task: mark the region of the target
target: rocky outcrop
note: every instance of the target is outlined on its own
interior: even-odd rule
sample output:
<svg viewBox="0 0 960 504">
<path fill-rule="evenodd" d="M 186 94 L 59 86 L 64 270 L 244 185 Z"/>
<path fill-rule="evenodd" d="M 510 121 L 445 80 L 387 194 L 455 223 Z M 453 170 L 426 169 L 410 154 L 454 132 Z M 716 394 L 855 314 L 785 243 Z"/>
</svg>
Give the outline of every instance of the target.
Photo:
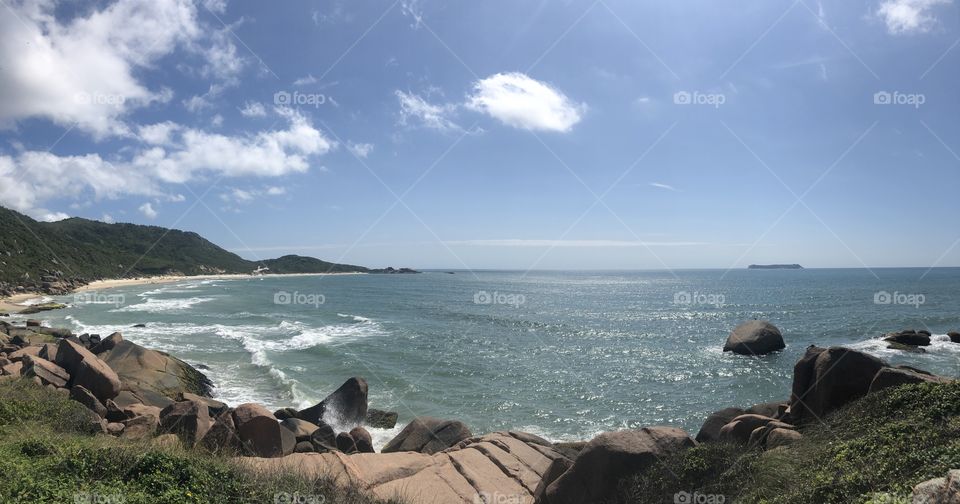
<svg viewBox="0 0 960 504">
<path fill-rule="evenodd" d="M 743 445 L 747 445 L 750 440 L 752 434 L 757 428 L 765 427 L 768 423 L 777 421 L 775 419 L 755 414 L 745 414 L 736 417 L 727 424 L 722 427 L 718 436 L 718 441 Z"/>
<path fill-rule="evenodd" d="M 840 407 L 867 394 L 874 377 L 880 369 L 887 366 L 880 359 L 858 351 L 841 347 L 822 348 L 811 345 L 795 366 L 790 407 L 789 422 L 794 423 L 815 420 Z"/>
<path fill-rule="evenodd" d="M 915 486 L 912 491 L 911 500 L 913 504 L 955 504 L 960 503 L 960 470 L 949 470 L 946 476 L 925 481 Z"/>
<path fill-rule="evenodd" d="M 343 483 L 352 483 L 382 499 L 398 498 L 402 502 L 419 503 L 467 504 L 502 501 L 532 504 L 534 493 L 553 461 L 564 456 L 547 442 L 533 436 L 509 432 L 497 432 L 480 437 L 468 439 L 445 451 L 433 454 L 402 452 L 381 454 L 363 453 L 348 455 L 336 452 L 326 453 L 298 453 L 282 458 L 241 458 L 241 465 L 253 473 L 281 470 L 292 471 L 309 480 L 324 476 Z"/>
<path fill-rule="evenodd" d="M 949 378 L 939 376 L 917 369 L 906 366 L 897 366 L 895 367 L 885 367 L 879 370 L 874 377 L 869 387 L 869 392 L 874 392 L 887 388 L 916 383 L 945 383 L 951 381 Z"/>
<path fill-rule="evenodd" d="M 51 385 L 55 387 L 65 387 L 70 380 L 70 375 L 61 367 L 42 358 L 28 355 L 23 360 L 23 366 L 21 374 L 26 378 L 36 377 L 44 385 Z"/>
<path fill-rule="evenodd" d="M 318 425 L 322 421 L 333 424 L 345 426 L 349 428 L 362 424 L 367 414 L 367 382 L 362 378 L 354 377 L 349 379 L 336 390 L 319 403 L 309 408 L 299 411 L 296 416 L 301 419 Z"/>
<path fill-rule="evenodd" d="M 741 408 L 730 407 L 711 413 L 707 418 L 696 436 L 695 440 L 699 443 L 717 441 L 719 438 L 720 430 L 729 423 L 736 417 L 746 413 Z"/>
<path fill-rule="evenodd" d="M 683 430 L 670 427 L 649 427 L 637 430 L 625 430 L 600 434 L 588 443 L 569 469 L 546 488 L 546 499 L 549 504 L 574 504 L 604 502 L 612 498 L 618 483 L 622 478 L 639 472 L 657 463 L 659 459 L 687 448 L 693 447 L 696 443 Z"/>
<path fill-rule="evenodd" d="M 893 343 L 912 346 L 926 346 L 930 345 L 931 337 L 930 333 L 926 331 L 905 330 L 894 333 L 889 333 L 884 336 L 884 340 Z"/>
<path fill-rule="evenodd" d="M 375 428 L 390 429 L 394 428 L 398 419 L 398 413 L 369 408 L 367 412 L 364 422 L 365 425 Z"/>
<path fill-rule="evenodd" d="M 160 412 L 160 433 L 177 434 L 186 446 L 192 446 L 203 438 L 211 426 L 211 422 L 206 405 L 196 401 L 180 401 L 169 405 Z"/>
<path fill-rule="evenodd" d="M 249 403 L 237 406 L 232 413 L 234 422 L 243 452 L 247 454 L 259 457 L 279 457 L 292 453 L 296 444 L 296 437 L 288 428 L 282 427 L 272 413 L 259 404 Z"/>
<path fill-rule="evenodd" d="M 120 390 L 120 380 L 116 373 L 104 362 L 80 344 L 68 339 L 61 339 L 57 351 L 57 363 L 70 373 L 73 378 L 71 384 L 83 386 L 92 393 L 102 402 L 117 396 Z"/>
<path fill-rule="evenodd" d="M 724 352 L 730 351 L 734 353 L 745 355 L 762 355 L 783 349 L 785 345 L 781 332 L 777 327 L 766 321 L 753 320 L 745 322 L 737 326 L 728 337 L 723 349 Z"/>
<path fill-rule="evenodd" d="M 461 422 L 450 420 L 442 420 L 430 417 L 418 417 L 413 420 L 393 439 L 382 449 L 382 453 L 402 452 L 407 451 L 431 454 L 439 452 L 473 436 L 467 426 Z"/>
<path fill-rule="evenodd" d="M 191 393 L 209 398 L 212 390 L 212 384 L 206 376 L 188 364 L 165 353 L 144 348 L 127 340 L 121 340 L 112 349 L 99 356 L 118 374 L 124 390 L 149 390 L 163 395 L 169 398 L 176 398 L 178 394 Z"/>
</svg>

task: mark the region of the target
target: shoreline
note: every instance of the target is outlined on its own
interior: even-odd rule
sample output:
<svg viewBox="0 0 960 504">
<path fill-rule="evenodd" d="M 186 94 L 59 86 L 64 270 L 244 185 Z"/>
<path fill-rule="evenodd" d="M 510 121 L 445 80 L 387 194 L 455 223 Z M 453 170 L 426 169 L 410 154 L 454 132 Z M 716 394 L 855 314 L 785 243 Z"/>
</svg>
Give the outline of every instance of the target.
<svg viewBox="0 0 960 504">
<path fill-rule="evenodd" d="M 336 272 L 332 273 L 297 273 L 252 275 L 248 274 L 171 275 L 129 278 L 96 280 L 71 291 L 71 293 L 86 292 L 143 285 L 153 285 L 173 283 L 180 281 L 195 280 L 232 280 L 256 278 L 294 277 L 317 276 L 362 275 L 368 273 L 362 272 Z M 27 300 L 36 298 L 51 297 L 51 294 L 40 292 L 26 292 L 7 297 L 0 297 L 0 313 L 6 313 L 13 316 L 29 306 L 21 303 Z"/>
</svg>

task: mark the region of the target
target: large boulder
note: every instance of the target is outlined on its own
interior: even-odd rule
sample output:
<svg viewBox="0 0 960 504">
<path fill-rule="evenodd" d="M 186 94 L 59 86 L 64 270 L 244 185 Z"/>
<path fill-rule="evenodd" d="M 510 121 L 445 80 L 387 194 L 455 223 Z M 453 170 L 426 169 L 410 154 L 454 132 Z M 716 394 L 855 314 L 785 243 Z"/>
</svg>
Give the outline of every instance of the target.
<svg viewBox="0 0 960 504">
<path fill-rule="evenodd" d="M 951 331 L 947 333 L 947 335 L 952 343 L 960 343 L 960 332 L 955 331 Z"/>
<path fill-rule="evenodd" d="M 101 417 L 107 417 L 107 409 L 91 392 L 81 385 L 74 385 L 70 390 L 70 399 L 78 402 L 97 414 Z"/>
<path fill-rule="evenodd" d="M 802 435 L 798 432 L 792 429 L 778 427 L 770 430 L 766 436 L 766 450 L 772 450 L 782 446 L 786 446 L 794 443 L 802 439 Z"/>
<path fill-rule="evenodd" d="M 707 418 L 697 434 L 695 439 L 699 443 L 715 441 L 719 439 L 720 430 L 729 423 L 736 417 L 746 413 L 741 408 L 730 407 L 711 413 Z"/>
<path fill-rule="evenodd" d="M 398 419 L 398 413 L 371 408 L 368 409 L 364 424 L 369 427 L 387 429 L 391 429 L 395 427 Z"/>
<path fill-rule="evenodd" d="M 110 350 L 100 354 L 101 358 L 114 370 L 121 380 L 124 390 L 149 390 L 174 399 L 183 393 L 191 393 L 208 398 L 212 391 L 212 383 L 205 375 L 188 364 L 163 352 L 147 349 L 128 340 L 121 340 Z"/>
<path fill-rule="evenodd" d="M 112 349 L 123 340 L 121 333 L 115 332 L 110 335 L 99 342 L 90 349 L 92 353 L 99 355 Z"/>
<path fill-rule="evenodd" d="M 295 436 L 298 441 L 308 441 L 313 433 L 315 431 L 319 428 L 318 426 L 309 422 L 295 418 L 287 418 L 282 421 L 281 425 L 291 431 Z"/>
<path fill-rule="evenodd" d="M 355 444 L 356 450 L 361 453 L 374 453 L 375 451 L 373 447 L 372 436 L 367 430 L 362 427 L 354 427 L 349 433 Z"/>
<path fill-rule="evenodd" d="M 315 451 L 322 453 L 332 451 L 336 449 L 336 437 L 337 435 L 334 429 L 326 423 L 321 423 L 315 431 L 310 436 L 310 441 Z"/>
<path fill-rule="evenodd" d="M 822 348 L 811 345 L 794 367 L 794 373 L 790 409 L 790 423 L 804 422 L 821 418 L 826 414 L 854 400 L 866 395 L 877 372 L 886 365 L 883 361 L 865 353 L 842 347 Z"/>
<path fill-rule="evenodd" d="M 125 439 L 138 440 L 147 439 L 154 436 L 160 427 L 160 425 L 157 417 L 152 415 L 141 415 L 122 421 L 124 428 L 120 437 Z"/>
<path fill-rule="evenodd" d="M 349 428 L 362 424 L 366 418 L 368 405 L 367 400 L 368 385 L 363 378 L 354 377 L 349 379 L 335 391 L 318 404 L 298 412 L 297 417 L 303 420 L 316 424 L 321 421 Z"/>
<path fill-rule="evenodd" d="M 232 411 L 228 410 L 217 416 L 213 424 L 201 441 L 201 445 L 209 451 L 213 453 L 218 453 L 231 454 L 240 452 L 241 448 L 241 442 L 234 423 Z"/>
<path fill-rule="evenodd" d="M 25 356 L 22 362 L 23 364 L 22 375 L 27 378 L 34 377 L 38 378 L 43 385 L 52 385 L 56 387 L 65 387 L 70 380 L 70 375 L 62 368 L 51 362 L 36 356 Z"/>
<path fill-rule="evenodd" d="M 952 380 L 948 378 L 936 375 L 917 369 L 906 366 L 897 366 L 895 367 L 885 367 L 879 370 L 874 377 L 869 387 L 869 392 L 873 392 L 887 388 L 916 383 L 946 383 Z"/>
<path fill-rule="evenodd" d="M 453 446 L 466 439 L 472 437 L 470 429 L 462 422 L 450 420 L 442 420 L 431 417 L 418 417 L 412 421 L 393 439 L 381 450 L 382 453 L 401 452 L 408 451 L 433 454 Z"/>
<path fill-rule="evenodd" d="M 192 446 L 202 439 L 211 426 L 211 422 L 206 405 L 196 401 L 180 401 L 172 404 L 163 409 L 160 414 L 160 432 L 177 434 L 187 446 Z"/>
<path fill-rule="evenodd" d="M 718 438 L 719 441 L 742 445 L 746 445 L 750 440 L 752 433 L 757 429 L 761 427 L 766 427 L 767 424 L 776 421 L 775 419 L 755 414 L 745 414 L 734 418 L 733 420 L 721 428 Z"/>
<path fill-rule="evenodd" d="M 261 405 L 252 403 L 247 403 L 238 406 L 232 411 L 233 418 L 244 452 L 253 456 L 262 457 L 279 457 L 292 453 L 296 444 L 296 437 L 289 429 L 282 427 L 273 414 Z"/>
<path fill-rule="evenodd" d="M 119 377 L 110 366 L 81 345 L 68 339 L 64 339 L 59 342 L 56 354 L 58 364 L 68 371 L 72 377 L 71 385 L 82 385 L 92 393 L 102 402 L 117 396 L 120 391 L 121 385 Z"/>
<path fill-rule="evenodd" d="M 960 503 L 960 470 L 955 469 L 949 471 L 946 477 L 936 478 L 922 482 L 915 486 L 912 491 L 911 500 L 912 504 L 955 504 Z"/>
<path fill-rule="evenodd" d="M 738 325 L 729 335 L 723 349 L 724 352 L 730 351 L 738 354 L 749 355 L 761 355 L 780 350 L 786 347 L 780 330 L 772 324 L 766 321 L 752 320 Z"/>
<path fill-rule="evenodd" d="M 683 430 L 670 427 L 650 427 L 637 430 L 625 430 L 600 434 L 588 443 L 569 469 L 547 487 L 546 496 L 549 504 L 576 504 L 612 501 L 620 480 L 654 465 L 662 458 L 697 444 Z"/>
<path fill-rule="evenodd" d="M 884 340 L 893 343 L 898 343 L 903 345 L 918 346 L 929 346 L 931 341 L 930 335 L 927 331 L 922 332 L 918 332 L 914 330 L 905 330 L 897 333 L 889 333 L 884 336 Z"/>
</svg>

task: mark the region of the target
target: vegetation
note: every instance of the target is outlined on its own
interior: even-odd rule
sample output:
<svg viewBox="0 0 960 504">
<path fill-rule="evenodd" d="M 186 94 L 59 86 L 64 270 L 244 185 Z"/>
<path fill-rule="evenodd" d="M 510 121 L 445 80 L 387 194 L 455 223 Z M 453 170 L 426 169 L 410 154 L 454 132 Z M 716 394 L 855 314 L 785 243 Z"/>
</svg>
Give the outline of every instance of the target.
<svg viewBox="0 0 960 504">
<path fill-rule="evenodd" d="M 960 382 L 947 384 L 920 384 L 888 389 L 872 394 L 828 416 L 822 424 L 812 424 L 803 429 L 804 439 L 789 447 L 763 452 L 722 444 L 704 444 L 664 460 L 653 468 L 623 483 L 620 490 L 620 501 L 626 503 L 649 503 L 672 502 L 677 492 L 698 493 L 702 495 L 724 495 L 726 502 L 764 503 L 907 503 L 913 486 L 928 479 L 944 476 L 948 470 L 960 467 Z"/>
<path fill-rule="evenodd" d="M 0 381 L 0 458 L 3 462 L 3 476 L 0 480 L 0 502 L 121 502 L 126 504 L 147 503 L 246 503 L 284 502 L 278 495 L 299 495 L 302 502 L 369 504 L 376 502 L 356 489 L 339 487 L 329 480 L 307 481 L 289 474 L 251 475 L 240 470 L 228 459 L 177 446 L 160 446 L 147 442 L 131 442 L 105 435 L 93 435 L 87 409 L 57 393 L 24 380 Z"/>
<path fill-rule="evenodd" d="M 152 226 L 129 224 L 110 224 L 78 218 L 72 218 L 53 223 L 39 222 L 11 210 L 0 207 L 0 227 L 4 232 L 0 237 L 0 281 L 16 285 L 37 285 L 45 271 L 61 271 L 65 277 L 89 280 L 103 278 L 133 277 L 177 273 L 188 275 L 219 273 L 248 273 L 263 265 L 278 273 L 308 273 L 368 271 L 363 267 L 331 263 L 307 257 L 291 256 L 260 262 L 248 261 L 212 243 L 195 233 Z"/>
</svg>

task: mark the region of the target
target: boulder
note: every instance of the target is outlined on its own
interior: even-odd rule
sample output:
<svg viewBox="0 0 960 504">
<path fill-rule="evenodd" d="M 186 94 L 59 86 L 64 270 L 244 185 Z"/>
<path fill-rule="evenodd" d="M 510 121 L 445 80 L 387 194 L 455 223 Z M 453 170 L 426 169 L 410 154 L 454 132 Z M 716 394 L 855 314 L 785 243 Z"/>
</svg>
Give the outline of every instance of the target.
<svg viewBox="0 0 960 504">
<path fill-rule="evenodd" d="M 232 411 L 228 410 L 217 416 L 211 427 L 201 441 L 201 445 L 206 449 L 212 453 L 220 453 L 231 454 L 240 452 L 241 448 L 240 439 L 233 419 L 233 415 Z"/>
<path fill-rule="evenodd" d="M 761 415 L 772 418 L 778 418 L 786 409 L 789 405 L 789 401 L 774 401 L 772 402 L 756 404 L 748 408 L 744 413 Z"/>
<path fill-rule="evenodd" d="M 295 446 L 294 453 L 310 453 L 314 452 L 313 444 L 309 441 L 299 441 Z"/>
<path fill-rule="evenodd" d="M 728 337 L 723 349 L 724 352 L 729 351 L 744 355 L 761 355 L 780 350 L 786 347 L 781 333 L 779 329 L 767 321 L 752 320 L 742 323 L 735 328 Z"/>
<path fill-rule="evenodd" d="M 396 412 L 392 412 L 376 409 L 368 409 L 364 424 L 372 428 L 391 429 L 395 427 L 398 419 L 398 415 Z"/>
<path fill-rule="evenodd" d="M 336 449 L 336 433 L 332 427 L 325 423 L 321 423 L 315 431 L 311 434 L 310 441 L 314 447 L 314 451 L 321 452 L 328 452 Z"/>
<path fill-rule="evenodd" d="M 140 404 L 155 407 L 161 410 L 174 402 L 172 399 L 151 390 L 143 390 L 135 388 L 127 389 L 123 390 L 113 399 L 121 408 L 132 404 Z"/>
<path fill-rule="evenodd" d="M 431 454 L 441 451 L 455 445 L 468 438 L 472 437 L 472 433 L 466 425 L 459 421 L 447 420 L 442 420 L 430 417 L 418 417 L 412 421 L 393 439 L 380 451 L 384 453 L 410 451 Z"/>
<path fill-rule="evenodd" d="M 960 343 L 960 332 L 953 331 L 946 333 L 952 343 Z"/>
<path fill-rule="evenodd" d="M 208 407 L 210 417 L 213 418 L 217 417 L 229 408 L 225 403 L 208 397 L 204 397 L 188 392 L 185 392 L 178 394 L 177 399 L 179 401 L 189 400 L 201 402 Z"/>
<path fill-rule="evenodd" d="M 274 416 L 260 404 L 247 403 L 238 406 L 232 411 L 233 418 L 244 452 L 257 457 L 279 457 L 291 453 L 296 443 L 296 438 L 290 430 L 281 426 Z"/>
<path fill-rule="evenodd" d="M 169 405 L 160 412 L 160 432 L 177 434 L 187 446 L 192 446 L 202 439 L 211 426 L 211 422 L 206 405 L 196 401 L 180 401 Z"/>
<path fill-rule="evenodd" d="M 798 432 L 794 430 L 785 428 L 775 428 L 768 431 L 766 438 L 766 449 L 771 450 L 783 446 L 789 445 L 803 438 L 802 435 Z"/>
<path fill-rule="evenodd" d="M 17 362 L 21 360 L 27 356 L 34 356 L 39 357 L 39 354 L 42 349 L 42 346 L 32 346 L 26 346 L 18 350 L 8 354 L 7 358 L 13 362 Z"/>
<path fill-rule="evenodd" d="M 826 414 L 866 394 L 876 373 L 886 365 L 883 361 L 865 353 L 842 347 L 822 348 L 811 345 L 794 367 L 794 373 L 790 409 L 790 422 L 795 424 L 821 418 Z"/>
<path fill-rule="evenodd" d="M 275 411 L 274 415 L 278 420 L 282 421 L 289 418 L 297 418 L 298 411 L 294 408 L 282 408 Z"/>
<path fill-rule="evenodd" d="M 91 352 L 98 355 L 108 351 L 112 349 L 123 340 L 121 333 L 115 332 L 110 335 L 99 342 L 90 349 Z"/>
<path fill-rule="evenodd" d="M 160 427 L 158 418 L 152 415 L 140 415 L 123 421 L 124 429 L 120 437 L 126 439 L 130 439 L 137 440 L 150 438 L 156 434 Z"/>
<path fill-rule="evenodd" d="M 33 377 L 39 378 L 43 385 L 52 385 L 56 387 L 65 387 L 70 380 L 70 375 L 62 368 L 51 362 L 39 357 L 31 356 L 26 356 L 22 361 L 23 365 L 22 374 L 26 378 Z"/>
<path fill-rule="evenodd" d="M 91 392 L 81 385 L 74 385 L 70 390 L 70 399 L 71 399 L 80 403 L 101 417 L 107 417 L 107 409 Z"/>
<path fill-rule="evenodd" d="M 162 416 L 162 408 L 141 404 L 131 404 L 127 405 L 121 406 L 118 405 L 123 414 L 127 418 L 134 418 L 138 416 L 151 416 L 159 420 Z"/>
<path fill-rule="evenodd" d="M 119 436 L 124 430 L 124 424 L 115 422 L 107 422 L 106 428 L 107 434 L 115 436 Z"/>
<path fill-rule="evenodd" d="M 960 469 L 949 470 L 946 477 L 935 478 L 920 483 L 913 488 L 911 498 L 911 502 L 915 504 L 955 504 L 960 503 Z"/>
<path fill-rule="evenodd" d="M 171 398 L 176 398 L 178 394 L 187 392 L 206 397 L 211 396 L 212 384 L 206 376 L 188 364 L 165 353 L 147 349 L 123 339 L 110 350 L 99 355 L 119 376 L 124 390 L 149 390 Z"/>
<path fill-rule="evenodd" d="M 721 428 L 729 423 L 736 417 L 746 413 L 741 408 L 730 407 L 711 413 L 707 418 L 697 434 L 696 439 L 697 443 L 710 442 L 718 440 Z"/>
<path fill-rule="evenodd" d="M 92 392 L 96 397 L 102 401 L 116 397 L 119 393 L 121 389 L 121 384 L 118 375 L 104 362 L 95 356 L 82 360 L 73 376 L 72 384 L 76 385 L 82 385 Z"/>
<path fill-rule="evenodd" d="M 930 334 L 918 332 L 912 330 L 908 330 L 897 333 L 889 333 L 885 335 L 884 340 L 890 342 L 913 346 L 926 346 L 930 345 Z"/>
<path fill-rule="evenodd" d="M 731 422 L 723 426 L 720 430 L 718 438 L 719 441 L 743 445 L 748 445 L 752 434 L 758 428 L 765 427 L 768 423 L 776 421 L 775 419 L 755 414 L 745 414 L 734 418 Z"/>
<path fill-rule="evenodd" d="M 298 412 L 297 418 L 316 424 L 323 420 L 333 424 L 351 428 L 360 425 L 365 420 L 367 412 L 367 383 L 363 378 L 353 377 L 348 380 L 335 391 L 318 404 Z"/>
<path fill-rule="evenodd" d="M 38 320 L 32 319 L 27 319 L 25 323 L 26 327 L 39 327 L 43 324 Z"/>
<path fill-rule="evenodd" d="M 285 427 L 293 433 L 298 441 L 308 441 L 313 433 L 315 431 L 319 428 L 318 426 L 309 422 L 295 418 L 288 418 L 280 422 L 281 426 Z"/>
<path fill-rule="evenodd" d="M 56 363 L 65 369 L 72 375 L 76 373 L 79 369 L 80 364 L 85 360 L 90 359 L 96 359 L 98 358 L 81 344 L 70 339 L 62 339 L 58 344 Z"/>
<path fill-rule="evenodd" d="M 906 366 L 898 366 L 894 367 L 885 367 L 879 370 L 874 377 L 869 387 L 869 392 L 875 392 L 890 387 L 895 387 L 907 384 L 930 382 L 928 383 L 946 383 L 952 380 L 945 377 L 934 375 L 924 371 Z"/>
<path fill-rule="evenodd" d="M 351 453 L 356 453 L 358 450 L 355 441 L 349 433 L 345 432 L 342 432 L 337 435 L 336 440 L 336 445 L 338 450 L 344 453 L 350 454 Z"/>
<path fill-rule="evenodd" d="M 537 486 L 533 492 L 533 503 L 547 503 L 547 499 L 546 492 L 548 487 L 561 476 L 568 471 L 573 464 L 573 459 L 562 457 L 554 458 L 542 476 Z"/>
<path fill-rule="evenodd" d="M 576 504 L 612 501 L 619 483 L 622 478 L 642 471 L 656 464 L 661 458 L 697 445 L 683 430 L 670 427 L 648 427 L 637 430 L 625 430 L 600 434 L 588 443 L 569 469 L 548 486 L 545 493 L 550 504 Z"/>
<path fill-rule="evenodd" d="M 3 366 L 0 370 L 3 375 L 7 375 L 17 377 L 21 376 L 22 371 L 23 363 L 19 361 Z"/>
<path fill-rule="evenodd" d="M 375 451 L 373 447 L 371 434 L 367 430 L 362 427 L 354 427 L 349 433 L 350 437 L 354 440 L 356 450 L 361 453 L 374 453 Z"/>
<path fill-rule="evenodd" d="M 57 345 L 51 343 L 47 343 L 42 345 L 40 350 L 37 355 L 42 358 L 52 362 L 56 362 Z"/>
</svg>

